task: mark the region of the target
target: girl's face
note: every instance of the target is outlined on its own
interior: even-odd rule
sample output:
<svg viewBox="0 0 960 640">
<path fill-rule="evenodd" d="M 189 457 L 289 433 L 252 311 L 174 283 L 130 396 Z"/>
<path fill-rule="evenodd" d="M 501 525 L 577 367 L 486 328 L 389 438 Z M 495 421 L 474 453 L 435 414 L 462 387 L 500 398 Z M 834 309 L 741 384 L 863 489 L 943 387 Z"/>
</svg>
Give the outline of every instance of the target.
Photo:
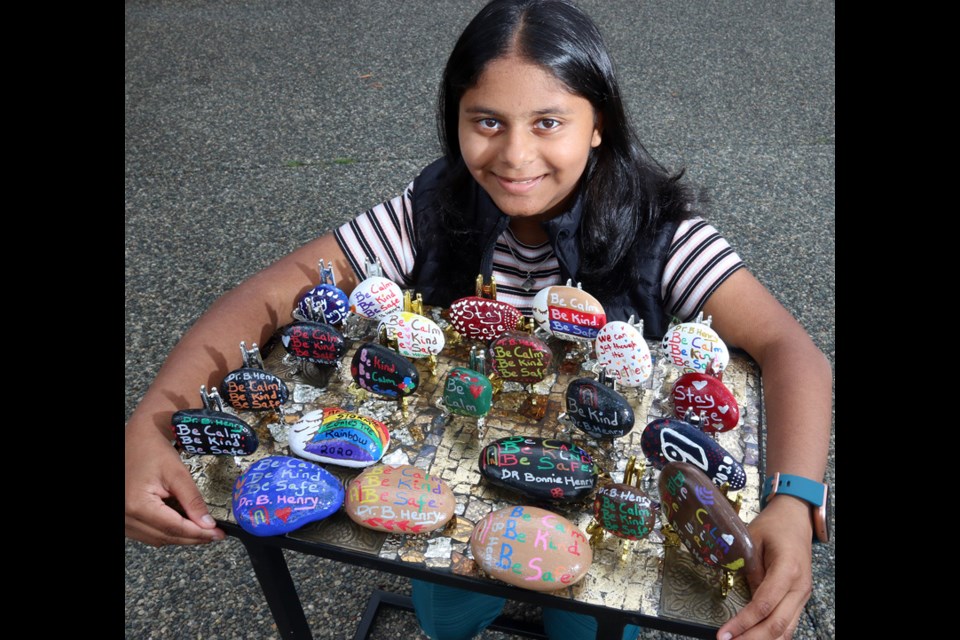
<svg viewBox="0 0 960 640">
<path fill-rule="evenodd" d="M 601 143 L 600 123 L 589 100 L 571 93 L 548 70 L 510 55 L 490 62 L 475 85 L 464 93 L 459 104 L 459 139 L 462 156 L 471 174 L 507 216 L 545 221 L 563 212 L 584 171 L 590 150 Z"/>
</svg>

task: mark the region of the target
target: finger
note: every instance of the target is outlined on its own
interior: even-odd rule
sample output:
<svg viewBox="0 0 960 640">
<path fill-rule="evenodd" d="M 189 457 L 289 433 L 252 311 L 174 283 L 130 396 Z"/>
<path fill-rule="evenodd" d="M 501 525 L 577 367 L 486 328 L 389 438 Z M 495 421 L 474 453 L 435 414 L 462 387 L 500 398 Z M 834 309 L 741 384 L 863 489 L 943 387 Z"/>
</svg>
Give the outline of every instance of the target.
<svg viewBox="0 0 960 640">
<path fill-rule="evenodd" d="M 141 519 L 135 516 L 125 516 L 125 533 L 127 537 L 139 540 L 151 546 L 159 547 L 172 544 L 187 545 L 205 544 L 224 539 L 225 535 L 223 531 L 217 528 L 211 529 L 203 529 L 165 505 L 161 505 L 158 510 L 149 517 L 149 525 L 146 519 Z"/>
<path fill-rule="evenodd" d="M 797 625 L 808 595 L 800 590 L 793 590 L 783 587 L 783 581 L 776 581 L 769 573 L 767 579 L 754 593 L 752 600 L 745 607 L 718 630 L 717 636 L 718 640 L 728 640 L 741 637 L 745 639 L 756 638 L 789 638 Z"/>
</svg>

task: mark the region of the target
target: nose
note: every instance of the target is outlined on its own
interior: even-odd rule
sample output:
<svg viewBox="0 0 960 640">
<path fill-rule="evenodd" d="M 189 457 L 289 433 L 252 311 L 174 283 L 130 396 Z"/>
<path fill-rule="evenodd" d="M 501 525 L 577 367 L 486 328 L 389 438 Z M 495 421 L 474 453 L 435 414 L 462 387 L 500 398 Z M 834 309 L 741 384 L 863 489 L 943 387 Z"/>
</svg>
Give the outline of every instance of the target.
<svg viewBox="0 0 960 640">
<path fill-rule="evenodd" d="M 519 169 L 530 163 L 536 157 L 536 141 L 533 135 L 519 127 L 506 131 L 507 135 L 502 138 L 503 144 L 500 155 L 503 163 L 512 169 Z"/>
</svg>

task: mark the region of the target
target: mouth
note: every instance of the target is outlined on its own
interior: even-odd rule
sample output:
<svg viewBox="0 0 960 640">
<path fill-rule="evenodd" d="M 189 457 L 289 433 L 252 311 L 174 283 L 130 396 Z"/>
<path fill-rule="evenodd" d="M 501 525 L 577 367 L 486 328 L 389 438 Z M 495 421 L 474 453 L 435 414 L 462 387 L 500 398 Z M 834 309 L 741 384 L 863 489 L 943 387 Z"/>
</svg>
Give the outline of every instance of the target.
<svg viewBox="0 0 960 640">
<path fill-rule="evenodd" d="M 531 177 L 513 178 L 507 178 L 499 175 L 495 175 L 497 181 L 502 188 L 508 193 L 516 195 L 522 195 L 534 189 L 543 179 L 544 175 Z"/>
</svg>

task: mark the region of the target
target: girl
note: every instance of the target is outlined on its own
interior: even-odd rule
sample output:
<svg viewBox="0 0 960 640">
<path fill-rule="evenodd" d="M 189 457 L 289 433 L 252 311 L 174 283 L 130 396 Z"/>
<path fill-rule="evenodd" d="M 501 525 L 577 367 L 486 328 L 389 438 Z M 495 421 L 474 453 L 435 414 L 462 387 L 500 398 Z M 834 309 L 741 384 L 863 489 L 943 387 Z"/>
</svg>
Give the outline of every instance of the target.
<svg viewBox="0 0 960 640">
<path fill-rule="evenodd" d="M 649 157 L 628 124 L 610 59 L 596 26 L 578 9 L 560 0 L 494 0 L 465 29 L 448 61 L 438 101 L 438 123 L 445 156 L 422 171 L 402 196 L 374 208 L 331 234 L 309 243 L 220 298 L 175 347 L 126 427 L 126 535 L 150 544 L 196 544 L 222 538 L 189 475 L 169 441 L 169 416 L 195 395 L 198 384 L 219 379 L 237 363 L 236 344 L 254 334 L 263 342 L 288 316 L 292 303 L 314 284 L 317 259 L 333 260 L 340 285 L 348 293 L 356 284 L 364 257 L 379 258 L 390 278 L 423 294 L 426 303 L 440 306 L 473 292 L 475 275 L 496 276 L 499 297 L 529 313 L 533 296 L 542 288 L 572 278 L 602 301 L 609 320 L 642 317 L 648 337 L 660 338 L 671 315 L 687 320 L 702 309 L 727 343 L 745 349 L 762 367 L 768 419 L 767 473 L 791 474 L 819 481 L 825 470 L 830 424 L 830 366 L 802 328 L 750 274 L 724 240 L 696 215 L 688 188 Z M 753 601 L 719 630 L 718 637 L 789 637 L 810 594 L 812 525 L 809 505 L 790 496 L 777 494 L 749 527 L 762 560 L 751 579 Z M 471 637 L 498 614 L 501 600 L 414 582 L 418 620 L 432 638 Z M 593 637 L 594 619 L 545 610 L 544 623 L 552 637 Z M 161 501 L 174 496 L 188 513 L 184 519 Z"/>
</svg>

